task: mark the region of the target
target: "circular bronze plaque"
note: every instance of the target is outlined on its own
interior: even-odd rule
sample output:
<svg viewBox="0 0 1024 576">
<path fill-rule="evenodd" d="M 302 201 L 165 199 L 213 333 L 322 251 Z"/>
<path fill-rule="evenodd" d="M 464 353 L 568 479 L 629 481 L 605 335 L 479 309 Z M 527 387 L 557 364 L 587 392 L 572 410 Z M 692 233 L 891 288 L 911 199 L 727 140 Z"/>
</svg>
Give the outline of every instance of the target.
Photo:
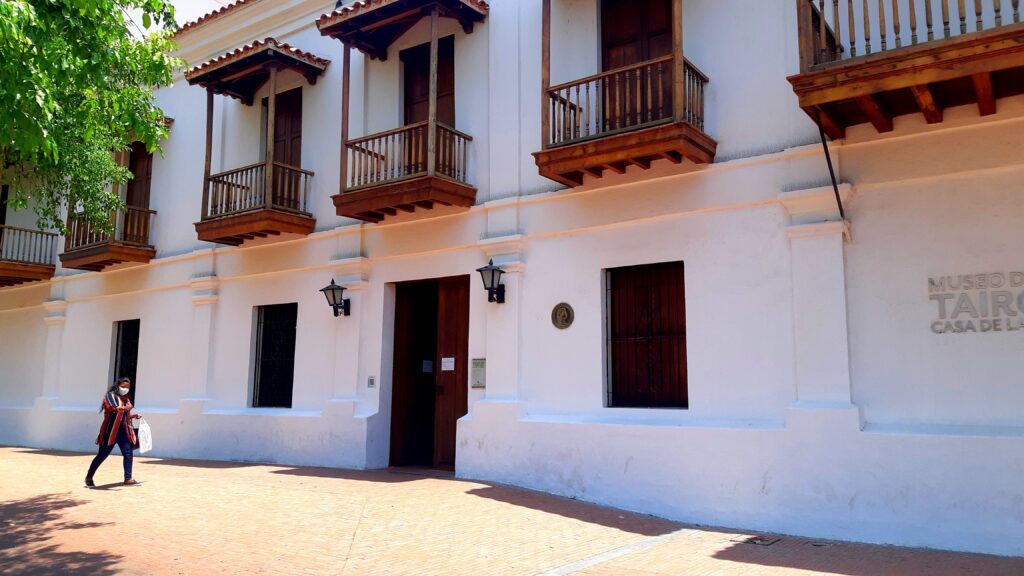
<svg viewBox="0 0 1024 576">
<path fill-rule="evenodd" d="M 559 303 L 554 307 L 551 315 L 551 319 L 554 326 L 559 329 L 565 329 L 571 326 L 574 320 L 574 310 L 568 303 Z"/>
</svg>

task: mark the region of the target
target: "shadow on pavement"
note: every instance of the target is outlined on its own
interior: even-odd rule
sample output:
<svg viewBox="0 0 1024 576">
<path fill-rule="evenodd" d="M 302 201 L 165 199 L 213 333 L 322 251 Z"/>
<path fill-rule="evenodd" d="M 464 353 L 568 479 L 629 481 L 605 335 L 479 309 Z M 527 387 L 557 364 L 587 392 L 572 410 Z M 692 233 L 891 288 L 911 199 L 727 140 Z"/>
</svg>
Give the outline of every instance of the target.
<svg viewBox="0 0 1024 576">
<path fill-rule="evenodd" d="M 0 502 L 0 574 L 56 574 L 77 573 L 103 576 L 117 573 L 116 567 L 122 556 L 108 552 L 65 552 L 49 542 L 54 532 L 101 527 L 108 523 L 77 523 L 60 521 L 63 510 L 80 505 L 82 501 L 61 494 L 48 494 L 17 501 Z"/>
<path fill-rule="evenodd" d="M 146 459 L 140 461 L 145 465 L 161 465 L 185 467 L 213 469 L 226 469 L 241 468 L 259 466 L 266 466 L 266 464 L 248 462 L 230 461 L 193 460 L 169 458 L 163 458 L 159 459 Z M 142 458 L 148 458 L 143 455 Z"/>
<path fill-rule="evenodd" d="M 326 468 L 312 468 L 303 467 L 299 468 L 291 468 L 271 471 L 273 474 L 347 480 L 375 483 L 396 483 L 417 481 L 424 479 L 424 475 L 408 473 L 399 473 L 382 470 L 369 470 L 363 471 L 357 470 Z"/>
<path fill-rule="evenodd" d="M 51 456 L 68 457 L 80 457 L 89 455 L 92 453 L 59 450 L 45 449 L 18 448 L 13 451 L 27 454 L 31 454 Z"/>
<path fill-rule="evenodd" d="M 658 536 L 678 530 L 680 525 L 659 518 L 641 515 L 557 496 L 515 488 L 499 486 L 470 489 L 467 494 L 533 509 L 588 523 L 595 524 L 645 536 Z"/>
<path fill-rule="evenodd" d="M 919 574 L 933 576 L 1007 576 L 1024 574 L 1024 559 L 923 549 L 891 547 L 783 536 L 772 536 L 764 541 L 775 542 L 767 546 L 738 542 L 715 553 L 712 557 L 728 562 L 786 569 L 803 573 L 817 573 L 841 576 L 875 576 Z"/>
</svg>

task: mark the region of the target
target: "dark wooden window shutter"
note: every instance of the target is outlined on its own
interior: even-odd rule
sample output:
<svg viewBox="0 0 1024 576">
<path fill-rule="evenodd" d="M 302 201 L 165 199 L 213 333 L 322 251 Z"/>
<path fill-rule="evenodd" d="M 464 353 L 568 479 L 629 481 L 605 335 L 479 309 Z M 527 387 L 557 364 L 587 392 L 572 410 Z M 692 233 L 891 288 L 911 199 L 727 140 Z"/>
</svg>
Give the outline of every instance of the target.
<svg viewBox="0 0 1024 576">
<path fill-rule="evenodd" d="M 608 404 L 616 407 L 688 408 L 684 271 L 683 261 L 612 269 L 607 271 L 607 301 L 608 317 L 607 340 L 608 380 Z"/>
</svg>

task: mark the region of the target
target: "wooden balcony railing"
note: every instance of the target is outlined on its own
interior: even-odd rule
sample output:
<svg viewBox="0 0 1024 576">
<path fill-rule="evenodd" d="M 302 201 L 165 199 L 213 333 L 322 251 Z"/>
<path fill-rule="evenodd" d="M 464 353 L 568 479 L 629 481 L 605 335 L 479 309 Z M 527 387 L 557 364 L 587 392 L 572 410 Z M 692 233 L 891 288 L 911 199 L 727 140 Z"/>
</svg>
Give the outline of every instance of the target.
<svg viewBox="0 0 1024 576">
<path fill-rule="evenodd" d="M 429 123 L 424 121 L 400 128 L 350 140 L 346 143 L 349 170 L 346 185 L 347 190 L 380 185 L 405 179 L 429 175 L 429 153 L 428 145 Z M 463 183 L 467 182 L 468 148 L 473 137 L 438 122 L 435 152 L 435 173 Z"/>
<path fill-rule="evenodd" d="M 548 124 L 546 148 L 643 128 L 673 120 L 673 56 L 669 55 L 641 63 L 623 67 L 552 87 L 548 91 Z M 700 131 L 704 130 L 704 91 L 709 78 L 686 60 L 684 82 L 684 121 Z"/>
<path fill-rule="evenodd" d="M 1020 0 L 872 0 L 799 0 L 798 7 L 801 72 L 805 72 L 837 62 L 867 56 L 872 54 L 997 28 L 1020 21 Z"/>
<path fill-rule="evenodd" d="M 206 203 L 203 208 L 203 220 L 217 218 L 262 209 L 275 209 L 305 214 L 308 210 L 309 187 L 313 172 L 279 162 L 273 162 L 270 187 L 271 194 L 267 194 L 266 162 L 261 162 L 210 176 L 207 185 Z"/>
<path fill-rule="evenodd" d="M 86 248 L 112 241 L 121 244 L 140 247 L 151 247 L 151 233 L 157 211 L 136 207 L 126 207 L 111 214 L 111 221 L 114 228 L 113 236 L 74 215 L 68 218 L 68 230 L 65 240 L 65 252 Z"/>
<path fill-rule="evenodd" d="M 55 253 L 58 234 L 10 226 L 0 225 L 0 261 L 49 266 L 53 266 L 55 261 Z"/>
</svg>

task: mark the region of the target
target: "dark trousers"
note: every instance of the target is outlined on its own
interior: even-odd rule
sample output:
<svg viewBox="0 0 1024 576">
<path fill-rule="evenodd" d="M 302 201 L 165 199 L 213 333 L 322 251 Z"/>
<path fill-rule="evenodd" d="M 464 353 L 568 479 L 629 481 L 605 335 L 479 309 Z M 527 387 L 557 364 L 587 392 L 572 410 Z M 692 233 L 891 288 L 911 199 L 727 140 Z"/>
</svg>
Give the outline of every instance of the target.
<svg viewBox="0 0 1024 576">
<path fill-rule="evenodd" d="M 124 476 L 126 481 L 132 478 L 133 448 L 126 431 L 120 426 L 116 439 L 116 444 L 120 449 L 123 459 Z M 91 479 L 101 464 L 110 454 L 115 446 L 105 444 L 105 443 L 99 446 L 98 453 L 90 465 L 87 477 Z"/>
</svg>

